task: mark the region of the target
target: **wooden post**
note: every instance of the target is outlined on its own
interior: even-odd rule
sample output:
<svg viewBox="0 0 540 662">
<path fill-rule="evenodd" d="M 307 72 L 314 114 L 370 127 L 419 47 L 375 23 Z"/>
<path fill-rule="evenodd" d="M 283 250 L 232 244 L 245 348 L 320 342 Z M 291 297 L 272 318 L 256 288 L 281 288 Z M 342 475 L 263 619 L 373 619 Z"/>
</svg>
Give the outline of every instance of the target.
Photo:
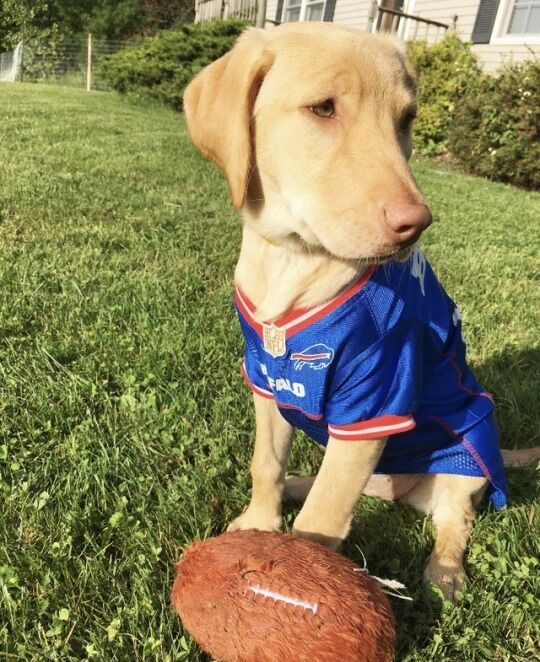
<svg viewBox="0 0 540 662">
<path fill-rule="evenodd" d="M 23 38 L 21 42 L 20 59 L 20 65 L 19 63 L 20 71 L 20 82 L 23 82 L 24 68 L 24 48 L 25 44 L 24 39 L 24 31 L 23 33 Z"/>
<path fill-rule="evenodd" d="M 88 34 L 87 55 L 87 71 L 86 90 L 89 91 L 91 90 L 92 82 L 92 34 L 90 33 Z"/>
<path fill-rule="evenodd" d="M 20 61 L 20 82 L 23 82 L 24 68 L 24 56 L 25 46 L 26 24 L 26 19 L 22 26 L 21 42 Z"/>
<path fill-rule="evenodd" d="M 266 16 L 266 12 L 267 4 L 266 0 L 258 0 L 258 8 L 256 20 L 256 27 L 261 28 L 265 28 Z"/>
</svg>

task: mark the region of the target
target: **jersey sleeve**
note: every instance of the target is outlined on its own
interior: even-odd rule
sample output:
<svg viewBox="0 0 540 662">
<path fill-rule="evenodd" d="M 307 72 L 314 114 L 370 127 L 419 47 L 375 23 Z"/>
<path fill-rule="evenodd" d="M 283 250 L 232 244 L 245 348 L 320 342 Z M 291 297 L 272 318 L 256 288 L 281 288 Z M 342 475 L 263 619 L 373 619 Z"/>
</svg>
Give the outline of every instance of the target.
<svg viewBox="0 0 540 662">
<path fill-rule="evenodd" d="M 406 329 L 396 329 L 379 340 L 356 357 L 340 362 L 333 379 L 327 403 L 326 416 L 329 436 L 342 440 L 374 439 L 408 431 L 415 427 L 413 414 L 422 391 L 423 367 L 421 363 L 423 336 L 422 328 L 413 324 Z"/>
</svg>

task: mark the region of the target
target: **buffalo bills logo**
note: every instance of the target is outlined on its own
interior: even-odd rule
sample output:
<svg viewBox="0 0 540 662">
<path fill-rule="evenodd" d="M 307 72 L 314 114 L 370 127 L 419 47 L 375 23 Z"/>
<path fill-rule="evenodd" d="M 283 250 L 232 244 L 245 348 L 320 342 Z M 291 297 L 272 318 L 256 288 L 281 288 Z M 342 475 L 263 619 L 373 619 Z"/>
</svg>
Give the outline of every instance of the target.
<svg viewBox="0 0 540 662">
<path fill-rule="evenodd" d="M 302 370 L 305 365 L 315 370 L 323 369 L 329 366 L 334 357 L 334 350 L 331 348 L 323 344 L 316 344 L 298 352 L 293 352 L 290 357 L 290 360 L 295 361 L 294 369 L 298 371 Z"/>
</svg>

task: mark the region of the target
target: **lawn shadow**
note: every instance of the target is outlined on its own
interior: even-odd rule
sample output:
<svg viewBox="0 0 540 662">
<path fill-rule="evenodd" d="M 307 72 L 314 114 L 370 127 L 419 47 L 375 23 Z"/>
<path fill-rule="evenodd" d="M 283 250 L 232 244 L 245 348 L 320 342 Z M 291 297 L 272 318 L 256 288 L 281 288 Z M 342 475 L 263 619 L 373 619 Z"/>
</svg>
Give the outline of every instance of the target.
<svg viewBox="0 0 540 662">
<path fill-rule="evenodd" d="M 407 586 L 402 593 L 412 598 L 412 601 L 389 597 L 395 615 L 397 628 L 396 661 L 410 653 L 429 644 L 441 615 L 443 603 L 437 594 L 425 588 L 422 581 L 422 574 L 432 547 L 431 539 L 426 545 L 426 529 L 430 531 L 430 521 L 411 507 L 397 502 L 388 502 L 372 497 L 363 497 L 357 509 L 350 533 L 340 550 L 343 555 L 351 559 L 360 567 L 367 567 L 370 574 L 381 578 L 398 580 Z M 299 505 L 287 501 L 284 506 L 284 517 L 291 523 L 300 509 Z"/>
<path fill-rule="evenodd" d="M 373 498 L 364 497 L 361 501 L 349 536 L 343 546 L 342 553 L 363 567 L 365 557 L 370 573 L 380 577 L 400 580 L 407 586 L 405 593 L 413 598 L 412 602 L 390 597 L 397 625 L 396 660 L 400 659 L 429 645 L 433 638 L 433 632 L 439 627 L 444 608 L 443 602 L 436 592 L 426 589 L 422 581 L 422 575 L 433 545 L 433 537 L 426 543 L 426 535 L 432 528 L 430 519 L 403 504 L 386 502 Z M 540 413 L 538 398 L 540 391 L 540 347 L 517 351 L 507 350 L 480 364 L 472 366 L 480 382 L 494 395 L 497 406 L 496 411 L 503 446 L 507 448 L 525 448 L 539 445 Z M 509 507 L 530 503 L 540 497 L 535 466 L 508 470 Z M 300 507 L 287 503 L 284 514 L 291 522 Z"/>
<path fill-rule="evenodd" d="M 410 601 L 390 597 L 397 624 L 396 660 L 400 660 L 432 643 L 434 631 L 440 627 L 440 620 L 446 607 L 436 591 L 426 589 L 422 580 L 423 572 L 433 545 L 431 520 L 405 504 L 388 502 L 366 496 L 360 502 L 350 533 L 341 550 L 344 555 L 363 567 L 365 558 L 370 574 L 403 582 L 407 587 L 404 593 L 414 599 Z M 483 362 L 471 366 L 480 382 L 494 396 L 496 403 L 496 414 L 503 446 L 507 448 L 527 448 L 540 444 L 540 409 L 537 404 L 540 391 L 540 347 L 523 350 L 506 350 Z M 535 466 L 508 470 L 509 507 L 530 503 L 540 497 Z M 298 453 L 314 471 L 321 457 L 313 450 L 313 442 L 305 441 Z M 284 516 L 289 528 L 301 506 L 288 501 L 284 506 Z M 298 456 L 294 464 L 301 463 Z M 483 508 L 491 508 L 484 503 Z"/>
<path fill-rule="evenodd" d="M 521 350 L 507 349 L 483 362 L 472 366 L 479 381 L 494 397 L 496 404 L 495 413 L 500 433 L 501 447 L 512 449 L 528 448 L 540 445 L 540 346 Z M 540 491 L 537 479 L 535 464 L 521 468 L 511 468 L 507 470 L 509 506 L 527 504 L 540 497 Z"/>
<path fill-rule="evenodd" d="M 408 654 L 429 644 L 442 612 L 443 603 L 436 593 L 425 587 L 421 578 L 433 544 L 431 538 L 426 544 L 426 532 L 431 526 L 430 521 L 410 507 L 400 503 L 391 503 L 372 498 L 365 498 L 356 517 L 350 534 L 342 550 L 344 554 L 363 567 L 365 559 L 370 574 L 386 579 L 398 580 L 407 586 L 401 593 L 413 599 L 407 600 L 389 596 L 396 621 L 397 638 L 396 643 L 396 660 L 402 659 Z"/>
</svg>

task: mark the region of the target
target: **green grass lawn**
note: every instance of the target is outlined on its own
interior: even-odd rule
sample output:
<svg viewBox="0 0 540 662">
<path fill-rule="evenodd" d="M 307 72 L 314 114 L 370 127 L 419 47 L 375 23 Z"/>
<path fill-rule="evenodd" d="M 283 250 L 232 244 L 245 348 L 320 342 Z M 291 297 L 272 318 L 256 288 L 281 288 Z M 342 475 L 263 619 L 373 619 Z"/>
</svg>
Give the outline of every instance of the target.
<svg viewBox="0 0 540 662">
<path fill-rule="evenodd" d="M 253 421 L 249 394 L 239 374 L 242 343 L 232 304 L 232 275 L 240 239 L 240 223 L 232 211 L 222 175 L 191 148 L 181 116 L 152 105 L 137 106 L 113 95 L 42 86 L 0 85 L 0 587 L 0 660 L 208 660 L 182 631 L 168 601 L 176 560 L 189 540 L 218 533 L 246 506 Z M 422 244 L 449 293 L 461 304 L 472 366 L 496 400 L 503 444 L 511 448 L 540 444 L 540 195 L 459 175 L 440 165 L 418 160 L 413 166 L 436 218 Z M 470 583 L 461 603 L 455 608 L 422 591 L 421 574 L 432 543 L 431 524 L 406 506 L 363 499 L 345 553 L 358 560 L 364 551 L 371 573 L 404 581 L 415 602 L 393 601 L 398 621 L 398 660 L 516 661 L 537 659 L 540 631 L 538 543 L 540 504 L 537 476 L 532 468 L 509 473 L 510 507 L 504 511 L 483 510 L 478 519 L 466 560 Z M 322 456 L 315 443 L 298 437 L 293 450 L 291 470 L 314 472 Z M 295 510 L 286 508 L 288 527 Z"/>
</svg>

